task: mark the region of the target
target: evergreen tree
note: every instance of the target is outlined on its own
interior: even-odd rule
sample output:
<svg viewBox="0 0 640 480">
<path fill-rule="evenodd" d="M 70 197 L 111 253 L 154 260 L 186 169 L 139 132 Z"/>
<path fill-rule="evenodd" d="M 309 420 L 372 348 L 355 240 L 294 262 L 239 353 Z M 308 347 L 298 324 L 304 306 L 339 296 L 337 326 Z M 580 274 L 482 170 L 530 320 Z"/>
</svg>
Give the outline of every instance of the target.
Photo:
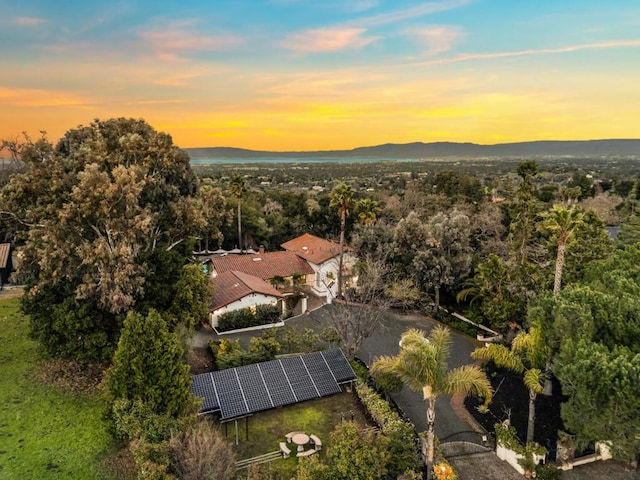
<svg viewBox="0 0 640 480">
<path fill-rule="evenodd" d="M 184 361 L 184 353 L 175 335 L 169 331 L 167 325 L 158 312 L 151 310 L 146 317 L 134 312 L 129 313 L 125 321 L 112 366 L 107 372 L 107 387 L 114 400 L 122 399 L 132 402 L 142 401 L 154 414 L 171 417 L 179 417 L 193 404 L 193 397 L 190 391 L 191 378 L 189 367 Z"/>
</svg>

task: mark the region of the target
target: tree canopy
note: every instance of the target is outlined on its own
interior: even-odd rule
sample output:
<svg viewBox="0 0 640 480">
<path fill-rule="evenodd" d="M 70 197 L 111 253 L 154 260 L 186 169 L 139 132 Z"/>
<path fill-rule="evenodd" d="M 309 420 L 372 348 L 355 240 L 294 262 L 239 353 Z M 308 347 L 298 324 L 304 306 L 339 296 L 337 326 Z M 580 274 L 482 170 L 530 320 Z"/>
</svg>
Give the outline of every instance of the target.
<svg viewBox="0 0 640 480">
<path fill-rule="evenodd" d="M 93 123 L 68 131 L 55 147 L 44 138 L 34 142 L 29 140 L 20 148 L 25 171 L 14 175 L 2 190 L 0 204 L 4 219 L 13 222 L 17 228 L 16 240 L 19 245 L 20 273 L 29 279 L 24 305 L 34 324 L 33 332 L 50 354 L 109 358 L 117 340 L 123 314 L 138 305 L 163 310 L 170 308 L 174 287 L 191 246 L 190 237 L 210 230 L 223 219 L 224 212 L 208 212 L 206 220 L 202 212 L 202 201 L 198 201 L 198 184 L 185 152 L 174 146 L 169 135 L 156 131 L 143 120 L 117 118 Z M 73 299 L 75 310 L 90 309 L 93 313 L 92 336 L 101 336 L 101 350 L 75 351 L 62 344 L 81 338 L 84 328 L 69 321 L 56 321 L 70 310 L 69 299 Z"/>
</svg>

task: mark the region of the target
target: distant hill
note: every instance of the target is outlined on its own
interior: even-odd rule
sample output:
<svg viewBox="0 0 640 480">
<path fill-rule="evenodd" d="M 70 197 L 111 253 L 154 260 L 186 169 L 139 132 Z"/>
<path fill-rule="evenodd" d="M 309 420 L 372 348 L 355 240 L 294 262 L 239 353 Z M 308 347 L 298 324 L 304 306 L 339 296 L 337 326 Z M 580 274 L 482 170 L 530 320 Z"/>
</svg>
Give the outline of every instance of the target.
<svg viewBox="0 0 640 480">
<path fill-rule="evenodd" d="M 450 156 L 489 157 L 498 156 L 589 156 L 640 155 L 640 139 L 609 139 L 604 140 L 570 141 L 538 141 L 484 145 L 472 143 L 439 142 L 429 143 L 418 142 L 403 144 L 385 144 L 376 146 L 362 147 L 348 150 L 308 151 L 289 151 L 285 152 L 263 151 L 226 147 L 192 148 L 184 149 L 193 158 L 253 158 L 266 157 L 295 158 L 367 157 L 392 158 L 426 158 Z"/>
</svg>

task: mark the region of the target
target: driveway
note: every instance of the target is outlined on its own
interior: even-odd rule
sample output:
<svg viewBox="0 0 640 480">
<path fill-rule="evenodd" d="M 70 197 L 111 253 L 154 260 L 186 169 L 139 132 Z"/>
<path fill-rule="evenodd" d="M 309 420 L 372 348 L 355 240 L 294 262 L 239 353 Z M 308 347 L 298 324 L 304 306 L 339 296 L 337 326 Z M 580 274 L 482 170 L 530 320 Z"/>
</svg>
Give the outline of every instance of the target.
<svg viewBox="0 0 640 480">
<path fill-rule="evenodd" d="M 398 353 L 400 336 L 409 328 L 418 328 L 428 332 L 438 323 L 422 315 L 416 314 L 403 315 L 394 313 L 390 313 L 383 318 L 381 327 L 378 332 L 364 342 L 358 355 L 368 366 L 380 355 L 394 355 Z M 450 435 L 471 430 L 469 424 L 458 417 L 451 406 L 449 397 L 440 397 L 437 402 L 435 432 L 439 438 L 444 439 Z M 391 396 L 406 415 L 413 423 L 419 433 L 427 429 L 425 405 L 421 393 L 416 393 L 405 387 L 402 391 Z M 320 333 L 328 325 L 332 306 L 326 305 L 307 314 L 286 320 L 287 325 L 300 328 L 308 328 Z M 471 362 L 470 354 L 476 346 L 473 339 L 452 331 L 452 343 L 449 364 L 451 369 Z M 216 338 L 238 339 L 243 346 L 247 347 L 251 338 L 261 334 L 261 330 L 216 336 L 212 330 L 199 330 L 191 341 L 193 347 L 205 348 L 209 340 Z M 456 440 L 464 440 L 464 435 L 456 436 Z"/>
</svg>

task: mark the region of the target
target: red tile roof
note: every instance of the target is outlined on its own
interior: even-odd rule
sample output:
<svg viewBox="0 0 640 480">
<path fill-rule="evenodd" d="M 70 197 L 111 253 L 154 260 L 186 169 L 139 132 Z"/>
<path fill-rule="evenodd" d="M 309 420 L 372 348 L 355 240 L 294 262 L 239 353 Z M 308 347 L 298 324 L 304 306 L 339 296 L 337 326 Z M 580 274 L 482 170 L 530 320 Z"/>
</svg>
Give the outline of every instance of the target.
<svg viewBox="0 0 640 480">
<path fill-rule="evenodd" d="M 214 294 L 210 304 L 211 310 L 216 310 L 253 293 L 258 293 L 273 296 L 279 298 L 284 297 L 281 293 L 269 284 L 261 279 L 238 271 L 228 271 L 220 274 L 212 280 L 214 287 Z"/>
<path fill-rule="evenodd" d="M 281 252 L 271 252 L 254 255 L 245 255 L 218 257 L 211 258 L 213 268 L 218 275 L 225 272 L 232 271 L 243 272 L 266 281 L 276 276 L 289 277 L 295 274 L 313 274 L 314 270 L 305 260 L 292 252 L 283 251 Z"/>
<path fill-rule="evenodd" d="M 293 252 L 306 260 L 318 265 L 323 263 L 330 259 L 339 255 L 340 251 L 340 247 L 338 243 L 320 238 L 307 233 L 289 241 L 281 245 L 285 250 Z M 347 246 L 344 251 L 350 250 Z"/>
</svg>

